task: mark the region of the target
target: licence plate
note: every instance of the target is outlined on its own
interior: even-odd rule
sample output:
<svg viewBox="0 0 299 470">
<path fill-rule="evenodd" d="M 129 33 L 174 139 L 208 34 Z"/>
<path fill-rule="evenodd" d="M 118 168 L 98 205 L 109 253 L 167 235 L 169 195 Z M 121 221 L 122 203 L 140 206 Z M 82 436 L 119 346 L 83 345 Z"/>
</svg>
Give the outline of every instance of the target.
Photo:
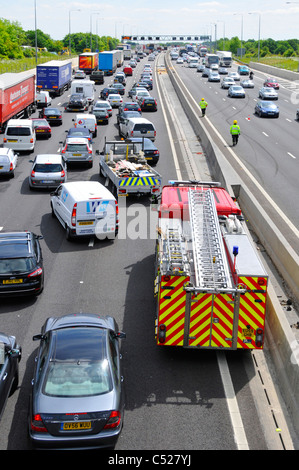
<svg viewBox="0 0 299 470">
<path fill-rule="evenodd" d="M 79 224 L 77 225 L 83 226 L 81 225 L 86 225 L 84 226 L 89 225 L 93 225 L 93 221 L 82 221 L 77 223 Z"/>
<path fill-rule="evenodd" d="M 3 169 L 3 166 L 0 166 L 0 169 Z"/>
<path fill-rule="evenodd" d="M 45 130 L 41 129 L 36 129 L 36 132 L 45 132 Z"/>
<path fill-rule="evenodd" d="M 44 184 L 54 184 L 54 180 L 42 180 L 41 183 Z"/>
<path fill-rule="evenodd" d="M 49 116 L 49 119 L 55 119 L 57 117 L 55 116 Z"/>
<path fill-rule="evenodd" d="M 87 421 L 89 422 L 65 422 L 61 424 L 61 430 L 70 430 L 70 431 L 74 430 L 78 430 L 91 429 L 91 421 Z"/>
<path fill-rule="evenodd" d="M 11 279 L 7 280 L 3 280 L 3 284 L 18 284 L 23 283 L 23 279 Z"/>
<path fill-rule="evenodd" d="M 246 328 L 242 330 L 242 332 L 243 336 L 248 337 L 253 337 L 254 333 L 254 330 L 249 328 Z"/>
<path fill-rule="evenodd" d="M 8 139 L 8 142 L 18 142 L 18 140 L 14 139 Z"/>
<path fill-rule="evenodd" d="M 82 156 L 82 154 L 73 154 L 73 156 Z"/>
</svg>

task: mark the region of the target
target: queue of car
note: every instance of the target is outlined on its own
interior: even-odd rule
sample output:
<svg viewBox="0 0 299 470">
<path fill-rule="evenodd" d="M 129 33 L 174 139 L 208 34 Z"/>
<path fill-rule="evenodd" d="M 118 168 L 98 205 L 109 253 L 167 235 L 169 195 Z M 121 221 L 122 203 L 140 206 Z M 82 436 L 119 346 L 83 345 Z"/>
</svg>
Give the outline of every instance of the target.
<svg viewBox="0 0 299 470">
<path fill-rule="evenodd" d="M 126 335 L 119 330 L 113 317 L 81 313 L 75 313 L 56 318 L 48 318 L 41 330 L 33 339 L 39 342 L 28 411 L 28 432 L 32 445 L 38 449 L 61 448 L 65 449 L 114 447 L 123 427 L 124 403 L 123 379 L 118 341 Z M 68 165 L 75 163 L 93 165 L 93 140 L 97 135 L 98 125 L 108 123 L 112 116 L 114 107 L 120 135 L 142 144 L 145 159 L 153 165 L 157 164 L 160 154 L 154 143 L 156 132 L 154 125 L 141 113 L 157 110 L 157 101 L 148 91 L 153 88 L 151 67 L 147 64 L 135 85 L 130 101 L 125 96 L 126 76 L 132 75 L 134 66 L 131 62 L 122 73 L 117 73 L 112 84 L 102 90 L 94 102 L 76 89 L 65 107 L 64 111 L 76 113 L 73 119 L 73 127 L 68 130 L 58 153 L 53 154 L 39 153 L 32 159 L 28 182 L 30 190 L 51 189 L 50 202 L 52 216 L 65 228 L 67 240 L 73 240 L 75 236 L 86 236 L 97 233 L 98 238 L 115 238 L 118 231 L 118 217 L 117 200 L 107 188 L 97 181 L 68 181 Z M 24 231 L 0 232 L 0 296 L 40 295 L 44 287 L 44 271 L 42 251 L 40 241 L 43 237 L 32 232 Z M 51 138 L 53 126 L 63 124 L 62 110 L 50 104 L 41 105 L 39 118 L 22 119 L 18 129 L 16 120 L 5 135 L 5 144 L 0 150 L 0 175 L 14 176 L 20 150 L 34 151 L 35 139 Z M 18 366 L 22 351 L 15 337 L 0 333 L 0 419 L 7 399 L 18 386 Z M 87 77 L 78 70 L 73 77 L 77 84 Z M 29 146 L 18 149 L 20 135 Z"/>
</svg>

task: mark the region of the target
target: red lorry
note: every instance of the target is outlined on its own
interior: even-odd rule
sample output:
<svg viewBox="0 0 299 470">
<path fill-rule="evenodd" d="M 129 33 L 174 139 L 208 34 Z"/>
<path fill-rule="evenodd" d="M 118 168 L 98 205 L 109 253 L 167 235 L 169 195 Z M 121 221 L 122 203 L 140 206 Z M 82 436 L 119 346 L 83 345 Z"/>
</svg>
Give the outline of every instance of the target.
<svg viewBox="0 0 299 470">
<path fill-rule="evenodd" d="M 28 72 L 23 72 L 19 73 L 5 73 L 0 76 L 0 132 L 3 132 L 9 119 L 16 118 L 28 118 L 36 109 L 35 80 L 35 74 Z"/>
</svg>

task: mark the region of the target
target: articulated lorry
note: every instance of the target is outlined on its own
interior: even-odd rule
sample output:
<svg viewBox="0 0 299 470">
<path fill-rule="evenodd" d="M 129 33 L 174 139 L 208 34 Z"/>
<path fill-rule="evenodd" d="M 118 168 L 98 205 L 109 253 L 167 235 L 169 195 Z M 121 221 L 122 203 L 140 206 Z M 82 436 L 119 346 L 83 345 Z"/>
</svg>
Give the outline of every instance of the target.
<svg viewBox="0 0 299 470">
<path fill-rule="evenodd" d="M 72 79 L 72 64 L 71 60 L 59 61 L 61 60 L 53 60 L 36 66 L 37 73 L 36 84 L 37 90 L 43 90 L 48 91 L 51 95 L 55 96 L 59 96 L 66 90 L 70 88 Z"/>
<path fill-rule="evenodd" d="M 4 132 L 8 120 L 14 118 L 28 118 L 36 109 L 35 84 L 35 74 L 28 72 L 22 72 L 20 73 L 7 73 L 1 74 L 0 81 L 0 132 Z"/>
<path fill-rule="evenodd" d="M 98 69 L 98 53 L 94 52 L 86 52 L 79 55 L 79 69 L 84 71 L 87 74 L 91 74 L 93 71 Z"/>
</svg>

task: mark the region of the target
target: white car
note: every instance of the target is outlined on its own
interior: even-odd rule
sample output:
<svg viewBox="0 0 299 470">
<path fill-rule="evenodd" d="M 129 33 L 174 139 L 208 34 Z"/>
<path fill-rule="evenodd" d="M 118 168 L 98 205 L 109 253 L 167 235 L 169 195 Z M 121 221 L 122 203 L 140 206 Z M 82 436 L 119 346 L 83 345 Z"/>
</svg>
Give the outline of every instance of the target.
<svg viewBox="0 0 299 470">
<path fill-rule="evenodd" d="M 218 72 L 216 71 L 211 71 L 208 77 L 208 81 L 211 82 L 220 82 L 220 76 Z"/>
<path fill-rule="evenodd" d="M 107 98 L 107 101 L 111 104 L 112 108 L 121 106 L 123 101 L 121 95 L 117 94 L 109 94 Z"/>
<path fill-rule="evenodd" d="M 236 72 L 229 72 L 228 76 L 231 78 L 232 78 L 236 81 L 240 81 L 240 75 Z"/>
<path fill-rule="evenodd" d="M 233 78 L 227 77 L 226 77 L 222 80 L 221 84 L 221 88 L 224 89 L 229 89 L 230 87 L 231 86 L 236 84 Z"/>
<path fill-rule="evenodd" d="M 219 65 L 217 64 L 211 64 L 210 67 L 211 70 L 218 70 L 219 69 Z"/>
<path fill-rule="evenodd" d="M 136 89 L 136 92 L 134 96 L 133 94 L 132 100 L 136 102 L 138 102 L 141 98 L 150 97 L 150 93 L 146 90 L 140 90 Z"/>
<path fill-rule="evenodd" d="M 183 64 L 184 63 L 183 58 L 182 59 L 181 57 L 177 59 L 176 63 L 179 64 Z"/>
<path fill-rule="evenodd" d="M 0 148 L 0 175 L 3 175 L 8 176 L 12 178 L 14 177 L 14 171 L 16 167 L 18 159 L 18 153 L 15 153 L 13 149 L 7 148 Z"/>
</svg>

